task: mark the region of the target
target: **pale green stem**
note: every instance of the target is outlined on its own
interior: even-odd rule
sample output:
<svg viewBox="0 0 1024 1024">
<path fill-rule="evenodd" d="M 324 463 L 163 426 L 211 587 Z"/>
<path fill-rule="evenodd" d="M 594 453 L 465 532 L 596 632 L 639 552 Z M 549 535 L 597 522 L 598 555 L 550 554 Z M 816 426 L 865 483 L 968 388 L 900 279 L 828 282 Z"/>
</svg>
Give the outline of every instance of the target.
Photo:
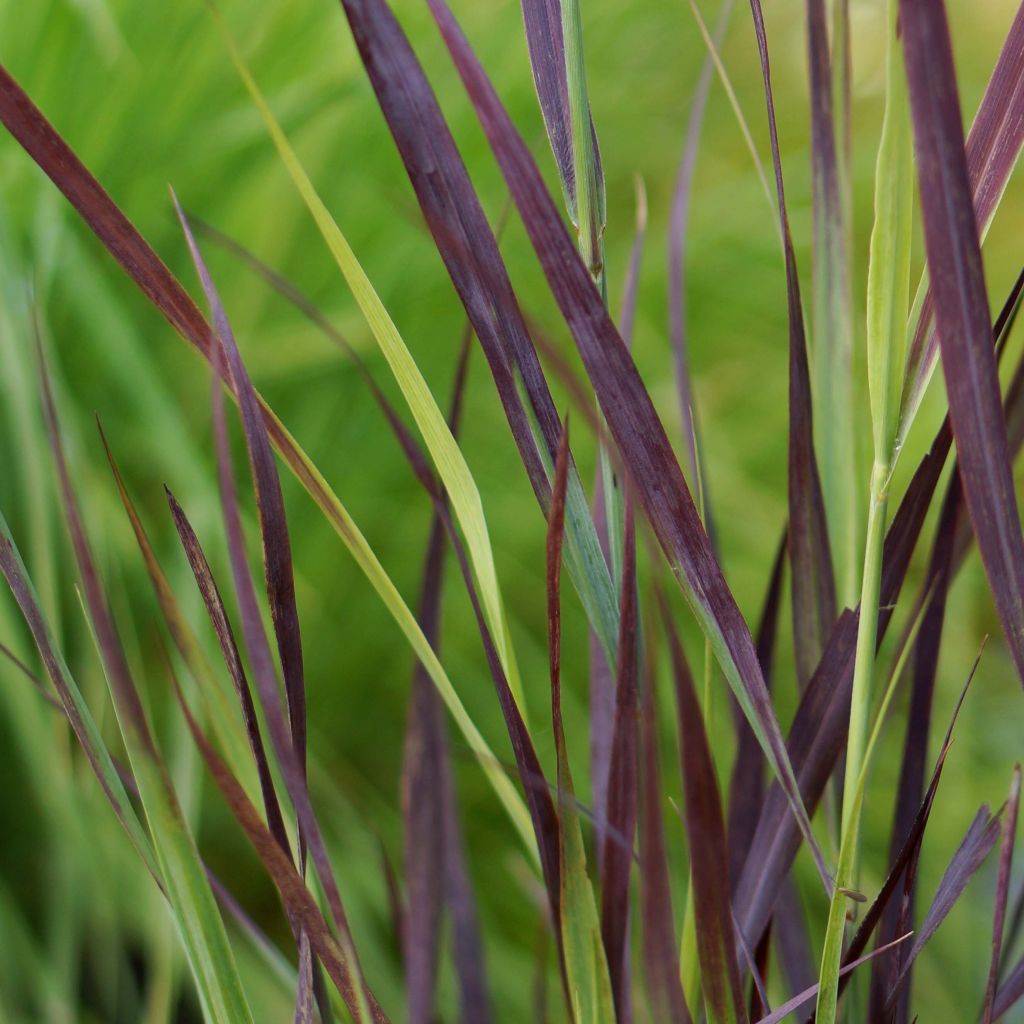
<svg viewBox="0 0 1024 1024">
<path fill-rule="evenodd" d="M 884 461 L 876 461 L 873 467 L 853 681 L 844 783 L 840 854 L 821 960 L 820 986 L 817 1003 L 817 1024 L 834 1024 L 836 1019 L 839 973 L 848 903 L 848 891 L 855 888 L 863 789 L 860 783 L 866 760 L 870 703 L 876 650 L 881 574 L 890 470 Z"/>
</svg>

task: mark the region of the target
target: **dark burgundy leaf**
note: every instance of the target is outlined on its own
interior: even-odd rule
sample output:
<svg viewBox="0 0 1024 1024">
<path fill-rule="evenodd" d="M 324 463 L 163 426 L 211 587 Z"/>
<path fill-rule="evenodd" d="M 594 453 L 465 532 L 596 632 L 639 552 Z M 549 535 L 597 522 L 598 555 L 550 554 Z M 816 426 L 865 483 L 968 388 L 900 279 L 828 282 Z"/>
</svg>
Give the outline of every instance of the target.
<svg viewBox="0 0 1024 1024">
<path fill-rule="evenodd" d="M 789 524 L 788 549 L 792 567 L 793 625 L 799 683 L 807 683 L 820 659 L 836 617 L 836 596 L 830 545 L 820 478 L 814 449 L 812 408 L 805 334 L 797 266 L 787 212 L 772 86 L 768 46 L 760 0 L 750 0 L 763 77 L 787 280 L 789 327 L 789 420 L 788 477 Z"/>
<path fill-rule="evenodd" d="M 733 1017 L 742 1023 L 748 1019 L 741 987 L 730 896 L 725 828 L 714 765 L 704 726 L 703 714 L 686 658 L 666 607 L 663 603 L 663 618 L 668 640 L 675 681 L 681 749 L 685 823 L 690 854 L 690 875 L 695 909 L 698 955 L 701 968 L 701 991 L 714 1019 L 723 1020 Z"/>
<path fill-rule="evenodd" d="M 914 132 L 929 271 L 953 432 L 957 443 L 958 462 L 966 503 L 1009 647 L 1024 684 L 1024 547 L 992 343 L 987 298 L 964 144 L 951 45 L 943 4 L 900 0 L 900 16 Z"/>
<path fill-rule="evenodd" d="M 753 640 L 723 576 L 662 425 L 635 366 L 565 228 L 530 154 L 444 1 L 427 0 L 502 171 L 555 298 L 570 329 L 636 492 L 680 583 L 713 642 L 726 675 L 749 716 L 758 722 L 769 755 L 824 880 L 828 873 L 811 831 L 757 661 Z M 392 35 L 393 18 L 382 0 L 347 0 L 350 17 L 358 7 L 360 27 L 356 34 L 365 48 L 373 37 L 375 54 Z M 394 73 L 415 81 L 417 93 L 430 90 L 403 36 L 405 58 Z"/>
</svg>

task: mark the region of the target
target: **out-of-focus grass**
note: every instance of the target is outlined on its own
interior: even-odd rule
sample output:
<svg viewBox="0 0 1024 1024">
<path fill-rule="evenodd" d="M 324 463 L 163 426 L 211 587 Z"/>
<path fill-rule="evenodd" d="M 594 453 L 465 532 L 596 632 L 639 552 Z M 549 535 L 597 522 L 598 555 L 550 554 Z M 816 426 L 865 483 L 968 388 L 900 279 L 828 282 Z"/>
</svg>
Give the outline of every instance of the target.
<svg viewBox="0 0 1024 1024">
<path fill-rule="evenodd" d="M 170 483 L 202 532 L 217 536 L 205 369 L 128 283 L 36 168 L 6 135 L 0 138 L 0 498 L 92 705 L 111 715 L 80 611 L 70 595 L 69 551 L 55 514 L 53 483 L 35 397 L 25 292 L 31 286 L 42 312 L 87 512 L 122 620 L 135 622 L 138 663 L 156 665 L 154 605 L 91 423 L 98 411 L 172 578 L 187 582 L 159 484 Z M 188 282 L 187 255 L 166 199 L 170 181 L 187 208 L 234 235 L 312 294 L 395 392 L 380 355 L 275 155 L 200 0 L 158 5 L 129 0 L 0 0 L 0 56 L 164 258 Z M 132 1006 L 132 949 L 173 975 L 180 967 L 168 916 L 56 720 L 11 668 L 0 671 L 0 799 L 0 898 L 21 912 L 0 911 L 0 1002 L 24 988 L 44 993 L 39 1019 L 81 1020 L 72 964 L 94 986 L 119 986 Z M 725 570 L 746 615 L 755 616 L 785 510 L 786 292 L 774 224 L 726 99 L 714 87 L 696 178 L 687 279 L 693 371 Z M 334 0 L 225 1 L 221 6 L 286 131 L 389 309 L 436 394 L 447 392 L 463 316 L 429 236 Z M 368 972 L 383 995 L 400 987 L 376 840 L 397 858 L 401 847 L 397 792 L 411 653 L 330 529 L 290 478 L 285 478 L 308 671 L 313 785 Z M 629 254 L 635 171 L 646 180 L 651 217 L 634 344 L 638 363 L 675 441 L 680 442 L 666 331 L 665 225 L 688 106 L 704 50 L 685 2 L 588 0 L 583 4 L 591 97 L 608 187 L 607 261 L 613 309 Z M 430 511 L 361 382 L 336 349 L 227 255 L 208 253 L 254 380 L 348 505 L 396 583 L 411 601 L 417 583 Z M 543 606 L 543 526 L 481 358 L 474 357 L 462 447 L 482 492 L 529 704 L 543 721 L 547 693 Z M 480 885 L 489 967 L 500 1019 L 526 1019 L 537 921 L 517 888 L 526 874 L 506 820 L 467 750 L 454 743 L 472 869 Z M 1000 642 L 991 643 L 965 710 L 925 846 L 920 893 L 929 894 L 978 803 L 1002 801 L 1007 752 L 1019 746 L 1019 688 Z M 790 212 L 802 272 L 809 272 L 810 204 L 807 97 L 802 3 L 777 0 L 767 9 Z M 272 891 L 217 798 L 199 793 L 194 757 L 162 684 L 148 691 L 209 859 L 262 921 L 283 928 Z M 966 899 L 919 963 L 915 1006 L 925 1021 L 974 1003 L 987 960 L 990 902 Z M 862 296 L 884 69 L 882 4 L 854 2 L 856 291 Z M 530 78 L 518 2 L 454 5 L 512 113 L 551 171 Z M 505 199 L 499 177 L 423 3 L 401 0 L 394 5 L 433 80 L 488 211 L 495 218 Z M 464 594 L 451 582 L 444 637 L 445 663 L 471 713 L 501 756 L 511 758 Z M 936 702 L 940 720 L 971 665 L 979 634 L 1000 632 L 975 555 L 952 591 Z M 973 112 L 1012 15 L 1012 0 L 979 0 L 949 5 L 964 109 Z M 564 713 L 577 779 L 585 779 L 584 619 L 571 597 L 565 608 Z M 722 52 L 763 154 L 768 151 L 749 12 L 740 3 Z M 866 881 L 876 882 L 886 850 L 899 750 L 882 742 L 863 827 Z M 1018 231 L 1024 196 L 1013 180 L 985 247 L 988 288 L 998 302 L 1019 269 Z M 514 217 L 502 245 L 523 305 L 558 335 L 558 322 Z M 239 943 L 240 966 L 261 1020 L 285 1019 L 289 999 Z M 941 410 L 933 395 L 926 404 L 900 472 L 908 473 Z M 0 601 L 0 641 L 18 636 L 6 594 Z M 793 702 L 792 678 L 783 672 L 777 685 L 783 723 Z M 857 323 L 857 371 L 863 381 L 863 324 Z M 540 754 L 551 764 L 550 733 L 537 731 Z M 863 436 L 869 437 L 865 391 L 858 385 Z M 720 717 L 720 749 L 732 749 L 725 716 Z M 666 793 L 678 797 L 679 779 L 670 773 Z M 825 919 L 810 920 L 816 942 Z"/>
</svg>

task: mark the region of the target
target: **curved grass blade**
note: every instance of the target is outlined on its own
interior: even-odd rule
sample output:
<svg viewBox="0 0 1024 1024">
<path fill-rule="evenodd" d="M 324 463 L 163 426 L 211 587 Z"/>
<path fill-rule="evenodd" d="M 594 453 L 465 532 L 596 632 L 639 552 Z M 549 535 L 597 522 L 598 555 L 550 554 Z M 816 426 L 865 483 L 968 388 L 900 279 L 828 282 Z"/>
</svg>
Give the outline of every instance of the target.
<svg viewBox="0 0 1024 1024">
<path fill-rule="evenodd" d="M 1002 981 L 997 992 L 993 1013 L 993 1021 L 999 1021 L 1012 1009 L 1017 1002 L 1024 998 L 1024 956 L 1022 956 L 1014 967 Z"/>
<path fill-rule="evenodd" d="M 588 876 L 585 852 L 567 753 L 561 707 L 561 621 L 559 588 L 564 528 L 565 505 L 569 460 L 569 441 L 567 427 L 558 451 L 546 546 L 546 576 L 552 718 L 557 766 L 559 873 L 560 897 L 556 919 L 562 954 L 564 977 L 572 1018 L 578 1024 L 609 1024 L 616 1020 L 614 996 L 593 890 Z"/>
<path fill-rule="evenodd" d="M 78 741 L 105 794 L 135 849 L 158 885 L 162 885 L 160 869 L 149 838 L 140 824 L 118 772 L 91 713 L 57 646 L 6 520 L 0 511 L 0 569 L 23 616 L 39 652 L 43 665 Z"/>
<path fill-rule="evenodd" d="M 911 824 L 905 840 L 892 859 L 889 872 L 878 894 L 866 913 L 844 954 L 843 965 L 847 965 L 862 954 L 874 930 L 891 906 L 896 889 L 903 879 L 904 901 L 909 888 L 907 880 L 912 882 L 917 870 L 919 854 L 947 756 L 950 749 L 957 720 L 975 673 L 972 669 L 956 703 L 925 794 Z M 880 1017 L 884 1012 L 885 994 L 891 987 L 895 972 L 880 971 L 876 962 L 872 972 L 872 1001 L 870 1015 Z M 890 943 L 882 932 L 876 945 L 877 949 Z M 875 1002 L 876 979 L 881 979 L 877 987 L 881 988 L 880 998 Z M 846 983 L 841 979 L 839 985 L 840 995 Z M 901 919 L 897 912 L 897 922 Z"/>
<path fill-rule="evenodd" d="M 814 443 L 812 401 L 798 272 L 787 211 L 767 40 L 760 0 L 750 0 L 763 78 L 787 284 L 789 331 L 788 551 L 792 567 L 793 628 L 799 681 L 806 683 L 820 659 L 836 616 L 836 596 L 829 528 Z"/>
<path fill-rule="evenodd" d="M 551 473 L 562 427 L 496 242 L 447 125 L 401 29 L 386 6 L 354 0 L 343 5 L 365 65 L 435 243 L 487 357 L 516 442 L 542 510 L 548 511 Z M 618 618 L 616 597 L 575 467 L 571 467 L 567 503 L 567 564 L 589 618 L 601 638 L 610 663 L 614 663 Z M 518 391 L 520 383 L 529 400 L 529 409 L 524 409 Z"/>
<path fill-rule="evenodd" d="M 811 829 L 757 661 L 753 641 L 718 564 L 664 430 L 636 368 L 574 248 L 534 162 L 444 0 L 429 0 L 429 4 L 522 216 L 523 222 L 564 318 L 571 331 L 635 489 L 674 572 L 712 646 L 723 671 L 782 784 L 826 887 L 829 877 Z M 368 34 L 387 9 L 381 0 L 364 1 L 358 6 L 367 12 L 359 30 Z M 426 82 L 411 51 L 401 70 L 419 82 Z"/>
<path fill-rule="evenodd" d="M 0 119 L 33 160 L 48 175 L 127 274 L 177 332 L 210 363 L 216 350 L 211 344 L 212 330 L 185 290 L 13 78 L 0 65 Z M 528 811 L 464 707 L 449 678 L 411 612 L 348 511 L 312 461 L 261 397 L 261 411 L 272 443 L 342 541 L 427 670 L 488 779 L 528 848 L 534 848 Z"/>
<path fill-rule="evenodd" d="M 97 427 L 119 496 L 137 543 L 159 606 L 175 646 L 194 680 L 201 700 L 206 708 L 206 716 L 226 752 L 233 770 L 249 791 L 254 789 L 251 737 L 247 737 L 245 723 L 236 704 L 232 703 L 222 687 L 178 602 L 158 559 L 114 457 L 102 426 L 97 417 Z"/>
<path fill-rule="evenodd" d="M 816 983 L 788 1001 L 768 1015 L 761 1018 L 755 1024 L 777 1024 L 793 1014 L 816 998 L 818 991 L 818 987 Z M 911 937 L 909 933 L 885 946 L 874 950 L 842 968 L 841 977 L 845 979 L 857 968 L 888 952 L 904 942 Z"/>
<path fill-rule="evenodd" d="M 741 989 L 731 906 L 725 827 L 713 759 L 705 730 L 703 714 L 681 644 L 672 625 L 667 609 L 663 603 L 663 620 L 668 640 L 675 683 L 681 750 L 685 823 L 690 855 L 690 873 L 694 894 L 697 945 L 701 972 L 701 990 L 710 1021 L 719 1024 L 747 1021 L 746 1006 Z"/>
<path fill-rule="evenodd" d="M 971 879 L 997 842 L 1000 831 L 1000 814 L 992 815 L 984 805 L 978 812 L 945 872 L 930 908 L 924 919 L 891 990 L 886 1005 L 886 1016 L 888 1017 L 908 977 L 913 962 L 941 924 L 962 894 Z"/>
<path fill-rule="evenodd" d="M 43 409 L 57 472 L 64 513 L 82 583 L 86 606 L 151 835 L 153 848 L 164 888 L 178 926 L 206 1020 L 233 1024 L 251 1024 L 252 1018 L 223 924 L 192 835 L 150 728 L 111 614 L 78 507 L 64 453 L 54 401 L 39 344 Z"/>
<path fill-rule="evenodd" d="M 516 700 L 523 715 L 527 714 L 500 591 L 490 538 L 480 495 L 468 465 L 414 359 L 338 225 L 315 190 L 215 9 L 211 7 L 235 68 L 259 112 L 292 181 L 313 218 L 346 281 L 399 386 L 429 450 L 449 496 L 455 516 L 463 531 L 489 624 Z M 417 122 L 416 133 L 422 137 L 428 132 Z M 494 237 L 484 223 L 492 244 Z"/>
<path fill-rule="evenodd" d="M 990 585 L 1010 651 L 1024 685 L 1024 547 L 991 339 L 987 299 L 963 139 L 952 54 L 944 5 L 900 0 L 900 15 L 916 149 L 927 254 L 952 425 L 965 497 Z"/>
<path fill-rule="evenodd" d="M 1013 771 L 1009 795 L 1003 817 L 992 936 L 992 954 L 983 1013 L 983 1024 L 991 1024 L 994 1018 L 995 1001 L 1002 950 L 1011 868 L 1016 835 L 1021 793 L 1021 767 L 1018 762 Z"/>
<path fill-rule="evenodd" d="M 370 999 L 370 1018 L 360 1012 L 360 1004 L 365 1001 L 354 989 L 348 956 L 342 945 L 334 938 L 324 917 L 301 876 L 264 823 L 243 789 L 202 731 L 175 683 L 175 693 L 189 729 L 210 773 L 234 816 L 243 829 L 275 885 L 288 912 L 300 925 L 317 956 L 340 993 L 354 1019 L 361 1024 L 371 1020 L 376 1024 L 387 1024 L 387 1018 L 377 1004 Z"/>
<path fill-rule="evenodd" d="M 291 849 L 277 797 L 250 690 L 231 626 L 218 588 L 204 553 L 190 523 L 172 496 L 172 514 L 178 535 L 219 643 L 224 661 L 236 691 L 253 760 L 256 764 L 268 827 L 283 849 L 291 857 Z"/>
<path fill-rule="evenodd" d="M 818 668 L 804 693 L 790 729 L 788 744 L 790 756 L 799 776 L 802 794 L 807 806 L 815 809 L 839 756 L 848 726 L 850 692 L 857 626 L 857 612 L 842 612 Z M 799 847 L 800 835 L 788 813 L 787 800 L 775 785 L 765 799 L 753 841 L 737 886 L 735 903 L 747 944 L 755 943 L 769 921 L 775 897 Z M 915 472 L 887 532 L 882 562 L 878 637 L 883 639 L 952 444 L 952 433 L 947 417 Z M 1005 411 L 1007 422 L 1022 426 L 1014 435 L 1014 457 L 1024 445 L 1024 360 L 1007 391 Z M 995 323 L 993 334 L 1001 337 L 1016 305 L 1022 284 L 1019 279 Z"/>
</svg>

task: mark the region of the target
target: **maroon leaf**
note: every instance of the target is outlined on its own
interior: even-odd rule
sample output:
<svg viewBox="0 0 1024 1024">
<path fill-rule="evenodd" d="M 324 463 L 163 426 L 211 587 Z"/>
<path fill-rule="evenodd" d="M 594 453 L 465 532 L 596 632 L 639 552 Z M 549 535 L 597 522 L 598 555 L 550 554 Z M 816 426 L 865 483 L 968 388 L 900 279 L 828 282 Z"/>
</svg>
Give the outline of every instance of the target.
<svg viewBox="0 0 1024 1024">
<path fill-rule="evenodd" d="M 965 150 L 974 209 L 979 231 L 993 216 L 1024 144 L 1024 3 L 1018 9 L 969 132 Z M 929 291 L 925 297 L 909 353 L 908 370 L 903 400 L 904 412 L 919 399 L 929 378 L 938 350 L 938 338 L 935 330 L 933 300 Z"/>
<path fill-rule="evenodd" d="M 663 603 L 663 619 L 668 639 L 675 681 L 681 749 L 685 823 L 690 854 L 690 873 L 695 912 L 698 953 L 701 970 L 701 991 L 716 1020 L 735 1018 L 743 1024 L 748 1018 L 741 987 L 731 906 L 725 828 L 714 764 L 704 726 L 703 714 L 683 650 L 671 622 L 667 607 Z"/>
<path fill-rule="evenodd" d="M 982 558 L 1012 656 L 1024 685 L 1024 548 L 990 332 L 988 306 L 962 131 L 951 45 L 943 3 L 900 0 L 900 16 L 914 132 L 928 263 L 953 432 L 957 443 L 959 469 L 968 508 Z"/>
<path fill-rule="evenodd" d="M 427 0 L 504 175 L 553 294 L 570 329 L 636 492 L 680 583 L 712 639 L 728 679 L 764 738 L 766 751 L 780 779 L 824 881 L 828 877 L 790 768 L 779 728 L 757 661 L 753 641 L 718 564 L 662 425 L 635 366 L 567 232 L 529 152 L 444 1 Z M 387 53 L 396 54 L 392 15 L 382 0 L 345 0 L 350 22 L 358 12 L 356 37 L 371 68 L 379 58 L 385 39 L 394 44 Z M 430 88 L 401 33 L 404 58 L 394 73 L 410 80 L 409 90 L 419 93 Z"/>
<path fill-rule="evenodd" d="M 799 682 L 806 683 L 821 657 L 836 617 L 836 598 L 829 535 L 813 437 L 813 419 L 806 344 L 797 265 L 787 213 L 767 40 L 760 0 L 750 0 L 763 77 L 787 280 L 789 328 L 789 419 L 788 478 L 789 527 L 788 546 L 792 570 L 794 640 Z"/>
<path fill-rule="evenodd" d="M 1009 796 L 1003 818 L 992 937 L 992 954 L 985 999 L 983 1019 L 984 1024 L 990 1024 L 994 1018 L 995 1002 L 1002 948 L 1010 879 L 1021 794 L 1021 768 L 1018 762 L 1013 771 Z"/>
<path fill-rule="evenodd" d="M 913 943 L 889 994 L 885 1009 L 888 1016 L 908 977 L 913 962 L 941 924 L 962 894 L 970 880 L 986 858 L 998 839 L 1000 815 L 991 815 L 986 807 L 982 807 L 973 821 L 944 874 L 931 906 L 914 938 Z"/>
<path fill-rule="evenodd" d="M 655 662 L 652 651 L 645 660 L 644 686 L 640 709 L 641 718 L 640 729 L 640 876 L 644 962 L 655 1021 L 678 1024 L 690 1024 L 692 1019 L 686 1004 L 680 981 L 676 928 L 672 907 L 671 885 L 665 843 L 657 736 L 654 678 L 651 667 Z"/>
</svg>

